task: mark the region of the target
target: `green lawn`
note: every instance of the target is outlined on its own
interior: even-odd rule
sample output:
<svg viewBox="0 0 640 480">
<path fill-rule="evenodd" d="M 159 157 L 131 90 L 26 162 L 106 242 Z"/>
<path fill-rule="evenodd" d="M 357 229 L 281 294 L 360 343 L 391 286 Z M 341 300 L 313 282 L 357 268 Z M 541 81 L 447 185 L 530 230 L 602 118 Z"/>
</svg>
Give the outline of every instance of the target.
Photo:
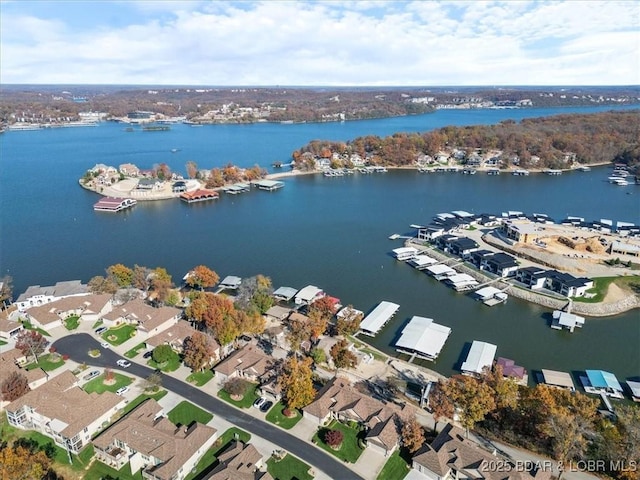
<svg viewBox="0 0 640 480">
<path fill-rule="evenodd" d="M 121 387 L 129 385 L 133 382 L 133 379 L 124 375 L 115 372 L 116 382 L 112 385 L 106 385 L 103 383 L 104 379 L 104 374 L 99 376 L 92 380 L 87 383 L 83 388 L 87 393 L 97 392 L 98 393 L 102 393 L 106 391 L 115 392 Z"/>
<path fill-rule="evenodd" d="M 111 328 L 102 334 L 102 338 L 111 344 L 115 346 L 119 345 L 130 339 L 136 331 L 136 326 L 128 324 L 122 324 L 116 327 Z"/>
<path fill-rule="evenodd" d="M 38 327 L 34 327 L 29 321 L 25 319 L 21 319 L 21 321 L 25 329 L 33 330 L 38 331 L 41 335 L 49 337 L 51 335 L 46 331 Z"/>
<path fill-rule="evenodd" d="M 400 450 L 396 450 L 389 458 L 383 467 L 376 480 L 402 480 L 406 476 L 410 469 L 410 467 L 400 454 Z"/>
<path fill-rule="evenodd" d="M 65 363 L 60 355 L 55 355 L 52 357 L 53 354 L 45 354 L 38 357 L 38 362 L 31 363 L 24 368 L 27 370 L 31 370 L 36 368 L 40 368 L 46 371 L 51 371 L 56 369 L 64 365 Z M 57 360 L 52 361 L 52 358 Z"/>
<path fill-rule="evenodd" d="M 313 476 L 308 473 L 310 468 L 308 465 L 288 453 L 282 460 L 278 461 L 272 457 L 267 460 L 267 470 L 275 480 L 312 480 Z"/>
<path fill-rule="evenodd" d="M 225 391 L 221 389 L 218 393 L 218 397 L 240 408 L 250 408 L 258 397 L 257 393 L 255 391 L 255 386 L 251 386 L 247 392 L 244 396 L 240 401 L 236 401 L 230 398 L 230 395 Z"/>
<path fill-rule="evenodd" d="M 266 420 L 285 429 L 290 429 L 294 426 L 301 420 L 302 416 L 297 410 L 295 410 L 296 416 L 289 418 L 285 416 L 282 412 L 285 407 L 282 402 L 278 402 L 269 411 L 266 416 Z"/>
<path fill-rule="evenodd" d="M 181 361 L 180 357 L 176 353 L 169 361 L 164 364 L 159 364 L 152 359 L 150 359 L 147 363 L 151 368 L 158 369 L 164 372 L 171 372 L 176 370 L 180 367 Z"/>
<path fill-rule="evenodd" d="M 313 442 L 333 455 L 342 460 L 351 463 L 355 463 L 363 451 L 358 444 L 358 436 L 361 432 L 334 420 L 328 427 L 321 427 L 312 439 Z M 338 430 L 342 431 L 344 438 L 341 447 L 337 450 L 335 450 L 325 443 L 324 436 L 328 430 Z"/>
<path fill-rule="evenodd" d="M 128 358 L 133 358 L 138 354 L 140 350 L 145 348 L 145 342 L 143 342 L 130 349 L 129 351 L 125 352 L 124 356 Z"/>
<path fill-rule="evenodd" d="M 191 383 L 193 383 L 197 386 L 200 387 L 204 385 L 211 380 L 214 376 L 214 371 L 210 369 L 200 372 L 194 372 L 188 376 L 186 380 Z"/>
<path fill-rule="evenodd" d="M 3 346 L 7 344 L 8 343 L 2 340 L 0 340 L 0 346 Z"/>
<path fill-rule="evenodd" d="M 183 401 L 172 409 L 167 415 L 169 420 L 176 425 L 183 425 L 188 426 L 194 421 L 206 424 L 213 418 L 212 414 L 186 401 Z"/>
<path fill-rule="evenodd" d="M 104 324 L 102 319 L 98 319 L 92 326 L 92 329 L 96 329 Z"/>
<path fill-rule="evenodd" d="M 152 394 L 142 394 L 137 397 L 131 401 L 125 406 L 123 410 L 123 414 L 125 415 L 135 408 L 137 406 L 144 401 L 149 398 L 153 398 L 157 401 L 164 397 L 168 392 L 167 390 L 160 390 L 159 392 Z"/>
<path fill-rule="evenodd" d="M 613 277 L 599 277 L 593 278 L 594 284 L 594 288 L 587 290 L 587 294 L 595 294 L 594 296 L 589 298 L 583 297 L 574 297 L 573 300 L 577 302 L 592 303 L 600 303 L 605 297 L 610 284 L 614 283 L 620 287 L 626 290 L 630 289 L 636 293 L 640 290 L 640 276 L 634 275 L 635 276 Z"/>
<path fill-rule="evenodd" d="M 63 321 L 65 326 L 68 330 L 73 330 L 78 328 L 80 323 L 80 317 L 76 315 L 74 315 L 67 318 Z"/>
<path fill-rule="evenodd" d="M 248 433 L 235 427 L 232 427 L 224 432 L 204 455 L 197 464 L 194 472 L 189 473 L 185 478 L 185 480 L 192 480 L 197 477 L 201 476 L 202 473 L 211 469 L 217 461 L 217 455 L 224 450 L 237 434 L 239 440 L 245 443 L 249 442 L 251 435 Z"/>
<path fill-rule="evenodd" d="M 101 480 L 109 476 L 114 479 L 121 480 L 143 480 L 141 469 L 134 475 L 131 474 L 130 464 L 128 463 L 123 466 L 121 470 L 116 470 L 98 461 L 94 461 L 90 469 L 88 469 L 82 478 L 85 480 Z"/>
</svg>

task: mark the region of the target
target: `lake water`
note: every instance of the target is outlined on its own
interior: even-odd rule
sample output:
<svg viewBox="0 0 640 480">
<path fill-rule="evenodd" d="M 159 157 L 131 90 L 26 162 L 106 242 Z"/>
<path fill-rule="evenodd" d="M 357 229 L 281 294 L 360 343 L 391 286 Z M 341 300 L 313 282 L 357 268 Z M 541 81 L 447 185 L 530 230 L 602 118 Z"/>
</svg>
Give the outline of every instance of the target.
<svg viewBox="0 0 640 480">
<path fill-rule="evenodd" d="M 454 330 L 437 362 L 424 364 L 448 375 L 456 370 L 463 349 L 474 339 L 498 344 L 498 355 L 512 358 L 531 371 L 545 368 L 576 372 L 587 368 L 610 370 L 621 380 L 640 374 L 640 316 L 637 311 L 605 319 L 588 319 L 584 328 L 572 334 L 549 329 L 546 309 L 511 298 L 506 305 L 488 308 L 389 257 L 390 250 L 401 244 L 387 239 L 391 233 L 408 233 L 410 224 L 428 222 L 435 213 L 459 209 L 477 213 L 513 210 L 546 213 L 557 219 L 572 215 L 593 219 L 605 218 L 640 223 L 639 189 L 635 186 L 617 187 L 606 183 L 607 168 L 558 176 L 532 175 L 527 177 L 441 174 L 425 175 L 412 171 L 396 171 L 383 174 L 328 178 L 317 175 L 287 179 L 285 188 L 276 192 L 253 191 L 244 195 L 224 195 L 214 203 L 187 205 L 179 201 L 141 202 L 131 211 L 113 214 L 93 212 L 92 206 L 99 197 L 79 187 L 76 180 L 95 163 L 115 165 L 131 162 L 145 169 L 161 161 L 184 173 L 186 161 L 195 160 L 202 169 L 232 163 L 244 166 L 258 164 L 267 167 L 275 161 L 288 161 L 292 151 L 314 139 L 345 140 L 369 133 L 382 136 L 401 131 L 423 131 L 448 125 L 489 124 L 504 120 L 571 112 L 589 112 L 606 109 L 560 109 L 443 111 L 428 115 L 344 123 L 283 125 L 279 124 L 221 125 L 196 128 L 174 124 L 168 132 L 125 132 L 123 125 L 107 123 L 95 128 L 74 128 L 4 133 L 0 138 L 0 273 L 13 275 L 16 296 L 32 284 L 49 285 L 61 280 L 79 279 L 87 281 L 113 263 L 165 266 L 176 280 L 192 267 L 204 263 L 222 275 L 248 276 L 260 273 L 271 276 L 275 287 L 285 285 L 300 288 L 311 283 L 366 312 L 386 299 L 402 305 L 394 319 L 371 343 L 390 353 L 402 327 L 412 315 L 426 316 Z"/>
</svg>

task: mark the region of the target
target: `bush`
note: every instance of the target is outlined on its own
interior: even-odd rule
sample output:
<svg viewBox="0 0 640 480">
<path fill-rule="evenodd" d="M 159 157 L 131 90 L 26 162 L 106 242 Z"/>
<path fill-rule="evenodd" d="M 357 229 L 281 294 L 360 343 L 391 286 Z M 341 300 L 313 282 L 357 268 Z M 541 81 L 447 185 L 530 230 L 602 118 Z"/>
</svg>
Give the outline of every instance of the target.
<svg viewBox="0 0 640 480">
<path fill-rule="evenodd" d="M 338 449 L 342 443 L 344 436 L 341 430 L 329 430 L 325 435 L 324 439 L 327 444 L 334 449 Z"/>
<path fill-rule="evenodd" d="M 226 381 L 223 388 L 226 392 L 233 396 L 239 397 L 244 396 L 249 386 L 249 382 L 241 378 L 234 377 Z"/>
</svg>

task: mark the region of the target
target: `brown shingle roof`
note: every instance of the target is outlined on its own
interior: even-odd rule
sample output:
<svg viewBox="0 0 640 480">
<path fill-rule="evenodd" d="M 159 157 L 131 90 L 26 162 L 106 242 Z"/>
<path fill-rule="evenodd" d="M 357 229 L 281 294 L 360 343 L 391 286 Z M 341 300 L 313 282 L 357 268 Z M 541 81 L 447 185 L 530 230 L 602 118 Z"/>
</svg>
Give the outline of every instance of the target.
<svg viewBox="0 0 640 480">
<path fill-rule="evenodd" d="M 182 345 L 185 339 L 193 335 L 199 331 L 189 325 L 188 321 L 177 321 L 179 322 L 160 333 L 150 337 L 145 342 L 153 347 L 164 344 L 178 344 Z M 219 348 L 219 346 L 212 337 L 210 337 L 215 349 Z"/>
<path fill-rule="evenodd" d="M 258 471 L 256 465 L 263 457 L 252 444 L 247 444 L 237 441 L 233 441 L 230 446 L 221 453 L 218 457 L 219 463 L 214 469 L 206 478 L 206 480 L 273 480 L 270 474 Z"/>
<path fill-rule="evenodd" d="M 195 422 L 188 428 L 184 426 L 177 427 L 166 418 L 161 416 L 162 408 L 154 399 L 147 399 L 135 408 L 128 414 L 103 432 L 93 441 L 95 446 L 103 450 L 107 450 L 109 446 L 115 445 L 115 441 L 120 441 L 129 447 L 145 455 L 154 457 L 162 462 L 154 467 L 147 467 L 158 479 L 170 479 L 216 432 L 214 428 Z"/>
<path fill-rule="evenodd" d="M 247 345 L 233 353 L 228 357 L 213 368 L 214 371 L 229 376 L 235 371 L 240 371 L 247 372 L 258 377 L 262 376 L 270 370 L 273 366 L 275 359 L 253 345 Z"/>
<path fill-rule="evenodd" d="M 41 324 L 45 325 L 61 319 L 61 315 L 72 310 L 77 310 L 82 309 L 84 313 L 99 313 L 110 300 L 112 296 L 108 294 L 92 294 L 88 295 L 66 297 L 43 305 L 27 309 L 26 312 Z"/>
<path fill-rule="evenodd" d="M 138 322 L 145 330 L 150 331 L 164 323 L 182 312 L 178 308 L 164 306 L 159 308 L 155 308 L 147 304 L 141 299 L 134 299 L 115 309 L 111 312 L 103 316 L 103 318 L 112 321 L 116 321 L 120 318 L 124 318 L 131 322 Z"/>
<path fill-rule="evenodd" d="M 38 368 L 30 370 L 26 370 L 21 368 L 17 365 L 16 360 L 24 356 L 19 350 L 14 348 L 0 354 L 0 386 L 12 373 L 17 372 L 25 376 L 30 384 L 44 378 L 46 374 L 42 369 Z"/>
</svg>

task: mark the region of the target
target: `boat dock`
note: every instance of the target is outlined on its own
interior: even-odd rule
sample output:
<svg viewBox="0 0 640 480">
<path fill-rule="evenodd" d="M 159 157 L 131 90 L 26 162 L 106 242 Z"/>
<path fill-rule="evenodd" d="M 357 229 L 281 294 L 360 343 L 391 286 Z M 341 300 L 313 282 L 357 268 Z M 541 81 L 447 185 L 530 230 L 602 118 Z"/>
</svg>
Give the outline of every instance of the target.
<svg viewBox="0 0 640 480">
<path fill-rule="evenodd" d="M 363 319 L 360 325 L 360 332 L 369 336 L 375 336 L 379 331 L 395 314 L 400 307 L 400 305 L 387 301 L 383 301 Z"/>
<path fill-rule="evenodd" d="M 275 180 L 260 180 L 252 182 L 255 187 L 259 188 L 257 189 L 269 191 L 274 191 L 284 187 L 284 182 Z"/>
<path fill-rule="evenodd" d="M 200 189 L 190 192 L 185 192 L 180 195 L 180 199 L 185 202 L 190 204 L 200 202 L 217 199 L 219 198 L 219 193 L 213 190 Z"/>
<path fill-rule="evenodd" d="M 410 363 L 417 357 L 423 359 L 434 361 L 440 353 L 446 341 L 451 333 L 451 328 L 435 323 L 432 319 L 418 316 L 414 316 L 402 331 L 401 337 L 396 344 L 396 351 L 411 355 L 409 362 Z"/>
<path fill-rule="evenodd" d="M 246 183 L 237 183 L 223 188 L 224 192 L 229 194 L 236 195 L 242 193 L 249 192 L 250 190 L 250 185 Z"/>
<path fill-rule="evenodd" d="M 475 291 L 473 295 L 477 300 L 482 301 L 485 305 L 490 306 L 494 306 L 501 303 L 506 303 L 508 295 L 503 291 L 510 287 L 505 287 L 505 289 L 501 290 L 495 287 L 490 286 L 486 286 Z"/>
<path fill-rule="evenodd" d="M 96 202 L 93 207 L 95 211 L 114 212 L 118 212 L 132 207 L 137 204 L 137 200 L 128 198 L 105 197 Z"/>
</svg>

